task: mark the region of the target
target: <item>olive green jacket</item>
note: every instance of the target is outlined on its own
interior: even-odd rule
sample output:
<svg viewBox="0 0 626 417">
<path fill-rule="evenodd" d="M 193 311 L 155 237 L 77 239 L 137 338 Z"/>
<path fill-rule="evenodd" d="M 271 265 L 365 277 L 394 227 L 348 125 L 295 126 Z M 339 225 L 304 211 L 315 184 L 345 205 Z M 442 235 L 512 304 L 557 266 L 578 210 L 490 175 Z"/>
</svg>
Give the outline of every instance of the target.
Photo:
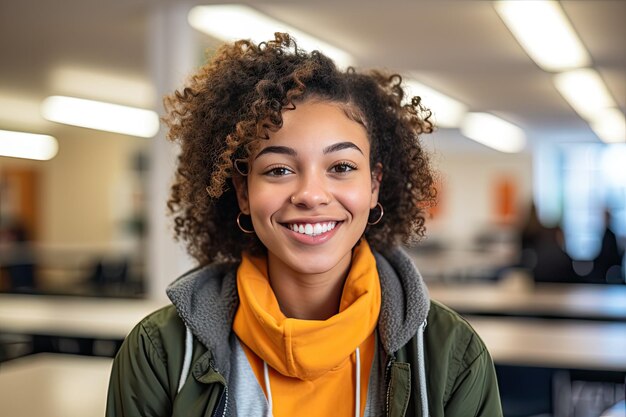
<svg viewBox="0 0 626 417">
<path fill-rule="evenodd" d="M 174 304 L 152 313 L 136 326 L 127 337 L 115 359 L 111 375 L 106 412 L 106 417 L 160 416 L 191 417 L 234 416 L 236 406 L 228 391 L 230 351 L 229 339 L 235 337 L 231 329 L 238 301 L 236 287 L 236 266 L 221 264 L 196 270 L 180 278 L 167 291 Z M 402 250 L 395 248 L 382 255 L 375 253 L 381 284 L 382 301 L 377 334 L 384 361 L 377 401 L 383 415 L 394 417 L 406 416 L 459 417 L 473 416 L 500 417 L 502 413 L 493 363 L 483 343 L 466 321 L 445 306 L 429 300 L 426 288 L 409 258 Z M 188 347 L 193 347 L 191 356 L 185 342 L 187 333 L 194 336 L 188 340 Z M 421 392 L 427 393 L 427 404 L 423 403 Z M 186 353 L 192 360 L 184 365 Z M 421 387 L 420 381 L 425 381 L 425 387 Z"/>
</svg>

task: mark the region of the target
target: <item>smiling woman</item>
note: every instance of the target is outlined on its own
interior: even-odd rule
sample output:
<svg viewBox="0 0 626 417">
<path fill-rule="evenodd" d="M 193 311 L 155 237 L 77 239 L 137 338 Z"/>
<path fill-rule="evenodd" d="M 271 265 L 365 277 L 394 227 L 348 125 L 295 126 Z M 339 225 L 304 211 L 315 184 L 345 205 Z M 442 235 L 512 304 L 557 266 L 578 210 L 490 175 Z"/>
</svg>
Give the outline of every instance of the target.
<svg viewBox="0 0 626 417">
<path fill-rule="evenodd" d="M 212 415 L 247 416 L 405 416 L 500 416 L 501 412 L 492 361 L 482 342 L 467 323 L 444 306 L 430 301 L 420 274 L 399 245 L 424 235 L 424 211 L 434 200 L 433 174 L 418 135 L 431 132 L 430 113 L 415 96 L 407 104 L 398 74 L 339 72 L 331 60 L 319 52 L 304 53 L 287 34 L 277 34 L 274 40 L 257 45 L 245 40 L 222 46 L 208 63 L 194 74 L 186 87 L 167 98 L 169 136 L 183 147 L 169 205 L 177 233 L 200 266 L 172 283 L 167 291 L 173 304 L 148 316 L 131 332 L 116 358 L 111 377 L 107 415 L 197 416 Z"/>
</svg>

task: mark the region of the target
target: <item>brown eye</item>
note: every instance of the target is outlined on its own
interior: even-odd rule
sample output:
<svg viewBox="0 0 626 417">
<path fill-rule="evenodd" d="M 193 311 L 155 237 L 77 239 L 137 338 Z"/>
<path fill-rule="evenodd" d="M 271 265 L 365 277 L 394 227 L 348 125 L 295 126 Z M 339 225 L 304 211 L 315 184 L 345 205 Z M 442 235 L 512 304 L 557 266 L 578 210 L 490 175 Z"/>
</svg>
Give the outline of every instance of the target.
<svg viewBox="0 0 626 417">
<path fill-rule="evenodd" d="M 284 167 L 280 166 L 278 167 L 274 167 L 270 169 L 265 172 L 265 175 L 275 177 L 279 177 L 287 175 L 294 172 L 290 170 L 291 169 Z"/>
<path fill-rule="evenodd" d="M 335 165 L 331 168 L 331 171 L 337 173 L 347 173 L 351 171 L 356 170 L 356 166 L 352 164 L 346 162 L 342 162 Z"/>
</svg>

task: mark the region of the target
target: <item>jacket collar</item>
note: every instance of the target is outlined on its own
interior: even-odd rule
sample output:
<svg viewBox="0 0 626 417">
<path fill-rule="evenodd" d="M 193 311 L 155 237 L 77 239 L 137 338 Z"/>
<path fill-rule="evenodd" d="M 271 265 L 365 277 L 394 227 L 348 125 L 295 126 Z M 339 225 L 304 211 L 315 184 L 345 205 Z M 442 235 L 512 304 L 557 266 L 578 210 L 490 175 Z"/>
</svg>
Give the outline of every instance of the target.
<svg viewBox="0 0 626 417">
<path fill-rule="evenodd" d="M 201 343 L 211 352 L 214 368 L 228 381 L 230 373 L 230 351 L 229 342 L 234 316 L 239 303 L 237 291 L 236 275 L 237 265 L 232 263 L 215 263 L 189 272 L 177 279 L 167 288 L 166 292 L 184 323 Z M 397 351 L 415 335 L 421 323 L 425 321 L 430 305 L 430 301 L 426 287 L 412 260 L 401 247 L 393 247 L 380 253 L 373 251 L 375 257 L 380 279 L 382 299 L 378 327 L 381 344 L 387 354 L 391 354 Z"/>
</svg>

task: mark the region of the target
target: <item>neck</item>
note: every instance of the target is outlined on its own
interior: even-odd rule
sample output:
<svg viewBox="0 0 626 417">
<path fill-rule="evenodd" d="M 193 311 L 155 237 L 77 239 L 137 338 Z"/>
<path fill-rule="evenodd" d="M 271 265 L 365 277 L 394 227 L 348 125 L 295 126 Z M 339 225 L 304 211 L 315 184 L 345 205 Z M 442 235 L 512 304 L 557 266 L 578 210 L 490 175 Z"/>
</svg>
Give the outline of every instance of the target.
<svg viewBox="0 0 626 417">
<path fill-rule="evenodd" d="M 281 310 L 286 317 L 307 320 L 325 320 L 338 313 L 344 285 L 350 267 L 352 254 L 348 253 L 337 266 L 330 270 L 320 273 L 304 273 L 291 269 L 277 258 L 268 253 L 268 270 L 270 284 L 279 304 Z"/>
</svg>

